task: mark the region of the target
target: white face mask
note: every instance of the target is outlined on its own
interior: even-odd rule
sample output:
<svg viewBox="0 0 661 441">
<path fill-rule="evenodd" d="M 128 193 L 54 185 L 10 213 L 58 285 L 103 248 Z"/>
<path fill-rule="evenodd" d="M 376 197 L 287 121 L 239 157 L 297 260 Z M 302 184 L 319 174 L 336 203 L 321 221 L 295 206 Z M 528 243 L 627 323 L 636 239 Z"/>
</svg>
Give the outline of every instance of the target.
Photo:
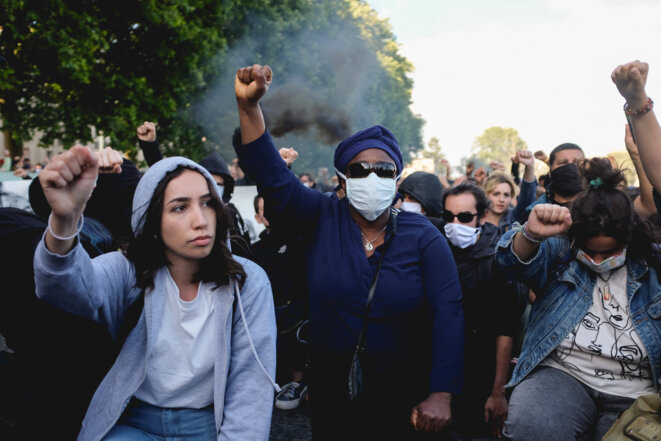
<svg viewBox="0 0 661 441">
<path fill-rule="evenodd" d="M 222 199 L 224 194 L 224 185 L 218 185 L 217 183 L 217 187 L 220 198 Z"/>
<path fill-rule="evenodd" d="M 380 178 L 375 173 L 371 173 L 365 178 L 348 178 L 343 174 L 336 170 L 339 176 L 346 180 L 346 193 L 350 204 L 368 221 L 373 221 L 389 208 L 392 203 L 396 189 L 396 179 L 388 178 Z"/>
<path fill-rule="evenodd" d="M 595 263 L 592 258 L 581 249 L 578 250 L 576 258 L 594 272 L 603 273 L 616 269 L 624 265 L 626 261 L 626 247 L 620 253 L 603 260 L 599 263 Z"/>
<path fill-rule="evenodd" d="M 449 241 L 455 246 L 463 249 L 473 245 L 477 242 L 477 238 L 480 232 L 480 228 L 472 227 L 456 223 L 447 223 L 444 227 L 445 234 Z"/>
<path fill-rule="evenodd" d="M 402 201 L 401 209 L 404 211 L 412 212 L 420 214 L 422 214 L 422 208 L 420 203 L 414 202 L 410 202 L 404 201 L 403 203 Z"/>
</svg>

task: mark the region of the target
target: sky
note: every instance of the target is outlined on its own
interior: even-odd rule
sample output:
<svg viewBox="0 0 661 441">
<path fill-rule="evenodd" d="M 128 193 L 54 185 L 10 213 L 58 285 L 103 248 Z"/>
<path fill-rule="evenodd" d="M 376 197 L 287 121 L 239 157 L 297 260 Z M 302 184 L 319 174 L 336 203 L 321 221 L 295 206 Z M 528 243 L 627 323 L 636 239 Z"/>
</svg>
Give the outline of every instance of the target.
<svg viewBox="0 0 661 441">
<path fill-rule="evenodd" d="M 547 153 L 562 142 L 573 142 L 582 147 L 588 157 L 624 150 L 624 127 L 626 121 L 622 108 L 624 101 L 609 77 L 618 65 L 637 59 L 650 64 L 647 93 L 661 103 L 661 2 L 657 0 L 366 0 L 381 18 L 387 18 L 403 55 L 414 64 L 412 110 L 426 121 L 422 136 L 426 145 L 432 137 L 438 138 L 443 151 L 453 165 L 459 165 L 460 158 L 470 156 L 473 143 L 487 128 L 494 126 L 516 129 L 531 151 L 543 150 Z"/>
</svg>

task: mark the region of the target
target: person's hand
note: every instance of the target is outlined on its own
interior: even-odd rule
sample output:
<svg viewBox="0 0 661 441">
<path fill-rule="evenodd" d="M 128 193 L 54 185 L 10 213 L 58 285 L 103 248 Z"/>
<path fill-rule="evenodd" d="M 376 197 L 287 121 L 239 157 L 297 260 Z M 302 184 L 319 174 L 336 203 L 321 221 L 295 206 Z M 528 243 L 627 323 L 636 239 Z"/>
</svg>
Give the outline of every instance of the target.
<svg viewBox="0 0 661 441">
<path fill-rule="evenodd" d="M 98 166 L 99 174 L 118 174 L 122 172 L 121 166 L 123 163 L 123 158 L 120 152 L 115 150 L 110 147 L 107 147 L 102 150 L 98 152 Z"/>
<path fill-rule="evenodd" d="M 479 185 L 483 184 L 487 177 L 487 173 L 483 166 L 481 166 L 474 172 L 473 177 Z"/>
<path fill-rule="evenodd" d="M 544 151 L 540 150 L 534 152 L 534 157 L 539 160 L 547 164 L 548 158 Z"/>
<path fill-rule="evenodd" d="M 139 140 L 147 142 L 154 142 L 156 139 L 156 128 L 153 122 L 146 121 L 137 128 L 136 132 Z"/>
<path fill-rule="evenodd" d="M 18 167 L 13 171 L 13 175 L 19 177 L 24 178 L 28 176 L 28 172 L 24 169 L 22 167 Z"/>
<path fill-rule="evenodd" d="M 467 180 L 467 179 L 466 175 L 462 175 L 453 181 L 452 186 L 456 186 L 462 183 Z"/>
<path fill-rule="evenodd" d="M 533 153 L 527 150 L 519 150 L 516 154 L 517 161 L 527 167 L 534 167 L 534 163 L 535 157 L 534 159 Z"/>
<path fill-rule="evenodd" d="M 260 100 L 266 93 L 272 81 L 273 75 L 271 68 L 267 65 L 263 66 L 254 63 L 254 65 L 245 67 L 238 69 L 235 78 L 235 92 L 237 101 L 239 105 L 243 104 L 254 105 L 258 104 Z"/>
<path fill-rule="evenodd" d="M 488 423 L 491 422 L 494 435 L 498 438 L 502 438 L 502 431 L 508 411 L 508 404 L 504 393 L 496 395 L 492 394 L 488 398 L 485 404 L 484 411 L 484 421 Z"/>
<path fill-rule="evenodd" d="M 446 392 L 438 392 L 430 394 L 428 398 L 415 406 L 411 413 L 410 421 L 416 431 L 427 432 L 440 432 L 449 426 L 451 422 L 451 395 Z"/>
<path fill-rule="evenodd" d="M 526 227 L 529 233 L 537 240 L 543 240 L 547 238 L 565 233 L 568 231 L 572 223 L 571 215 L 568 208 L 555 204 L 539 204 L 534 206 L 529 216 Z"/>
<path fill-rule="evenodd" d="M 297 151 L 293 148 L 280 148 L 279 153 L 282 158 L 289 167 L 297 159 L 299 155 Z"/>
<path fill-rule="evenodd" d="M 52 210 L 53 215 L 74 221 L 79 218 L 94 188 L 97 176 L 98 162 L 98 156 L 88 148 L 81 145 L 75 145 L 70 149 L 52 158 L 48 165 L 40 172 L 38 176 L 46 198 Z"/>
<path fill-rule="evenodd" d="M 467 163 L 465 167 L 465 172 L 466 176 L 470 176 L 473 172 L 475 169 L 475 163 L 471 161 L 472 162 Z"/>
<path fill-rule="evenodd" d="M 634 109 L 638 109 L 645 106 L 648 98 L 645 91 L 645 87 L 649 68 L 648 63 L 642 62 L 637 60 L 629 63 L 617 66 L 611 74 L 611 78 L 620 93 L 625 99 L 630 108 Z"/>
<path fill-rule="evenodd" d="M 631 157 L 636 156 L 638 156 L 638 148 L 635 142 L 629 126 L 628 124 L 625 124 L 625 146 L 628 152 Z"/>
<path fill-rule="evenodd" d="M 505 168 L 503 164 L 499 161 L 498 161 L 495 160 L 490 162 L 490 165 L 493 170 L 500 171 L 505 171 Z"/>
</svg>

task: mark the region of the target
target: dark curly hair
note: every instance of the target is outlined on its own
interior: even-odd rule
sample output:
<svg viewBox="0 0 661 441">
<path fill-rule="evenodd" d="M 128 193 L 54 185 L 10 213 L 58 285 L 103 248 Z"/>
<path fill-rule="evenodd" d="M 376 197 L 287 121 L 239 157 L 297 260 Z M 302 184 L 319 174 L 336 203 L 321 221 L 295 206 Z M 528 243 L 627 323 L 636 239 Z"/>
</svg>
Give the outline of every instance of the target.
<svg viewBox="0 0 661 441">
<path fill-rule="evenodd" d="M 185 170 L 196 170 L 185 166 L 181 166 L 166 174 L 158 184 L 145 214 L 144 226 L 141 233 L 130 241 L 125 254 L 128 260 L 134 264 L 136 273 L 136 285 L 143 289 L 154 286 L 154 277 L 157 271 L 162 267 L 169 264 L 165 254 L 165 247 L 160 234 L 165 191 L 168 184 Z M 215 282 L 217 287 L 229 283 L 232 278 L 237 279 L 241 287 L 245 281 L 247 276 L 242 266 L 234 260 L 230 251 L 225 241 L 228 236 L 228 230 L 231 223 L 221 201 L 214 197 L 210 203 L 216 212 L 216 233 L 213 247 L 209 255 L 199 260 L 200 265 L 199 272 L 194 275 L 193 282 Z M 215 194 L 210 187 L 211 194 Z"/>
<path fill-rule="evenodd" d="M 485 214 L 490 204 L 490 202 L 486 195 L 485 191 L 477 185 L 471 182 L 462 182 L 456 186 L 448 188 L 443 193 L 442 201 L 443 209 L 445 209 L 445 203 L 448 196 L 454 196 L 466 193 L 472 194 L 476 200 L 476 210 L 478 219 L 482 218 Z"/>
<path fill-rule="evenodd" d="M 583 247 L 588 239 L 602 235 L 614 238 L 621 244 L 627 247 L 628 256 L 644 260 L 648 264 L 656 266 L 655 262 L 653 244 L 661 238 L 658 230 L 652 222 L 643 220 L 636 214 L 633 204 L 626 187 L 626 179 L 622 170 L 614 169 L 607 158 L 593 158 L 589 160 L 584 160 L 578 165 L 585 182 L 585 188 L 573 203 L 571 209 L 572 225 L 569 231 L 569 236 L 573 241 L 575 249 Z"/>
</svg>

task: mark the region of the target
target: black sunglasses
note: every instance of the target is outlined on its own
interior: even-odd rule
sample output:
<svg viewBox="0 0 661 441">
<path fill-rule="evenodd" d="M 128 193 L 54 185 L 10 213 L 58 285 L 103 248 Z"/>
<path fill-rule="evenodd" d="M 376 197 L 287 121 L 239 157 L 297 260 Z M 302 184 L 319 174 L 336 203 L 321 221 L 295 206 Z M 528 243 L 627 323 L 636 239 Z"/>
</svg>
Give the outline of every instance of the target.
<svg viewBox="0 0 661 441">
<path fill-rule="evenodd" d="M 385 162 L 369 163 L 360 161 L 347 165 L 347 177 L 352 178 L 364 178 L 373 172 L 379 177 L 384 178 L 395 178 L 396 176 L 397 170 L 395 165 L 391 163 Z"/>
<path fill-rule="evenodd" d="M 449 223 L 453 222 L 455 217 L 462 223 L 467 223 L 472 221 L 477 214 L 478 213 L 471 213 L 467 211 L 456 214 L 449 211 L 443 211 L 441 216 L 445 222 Z"/>
</svg>

